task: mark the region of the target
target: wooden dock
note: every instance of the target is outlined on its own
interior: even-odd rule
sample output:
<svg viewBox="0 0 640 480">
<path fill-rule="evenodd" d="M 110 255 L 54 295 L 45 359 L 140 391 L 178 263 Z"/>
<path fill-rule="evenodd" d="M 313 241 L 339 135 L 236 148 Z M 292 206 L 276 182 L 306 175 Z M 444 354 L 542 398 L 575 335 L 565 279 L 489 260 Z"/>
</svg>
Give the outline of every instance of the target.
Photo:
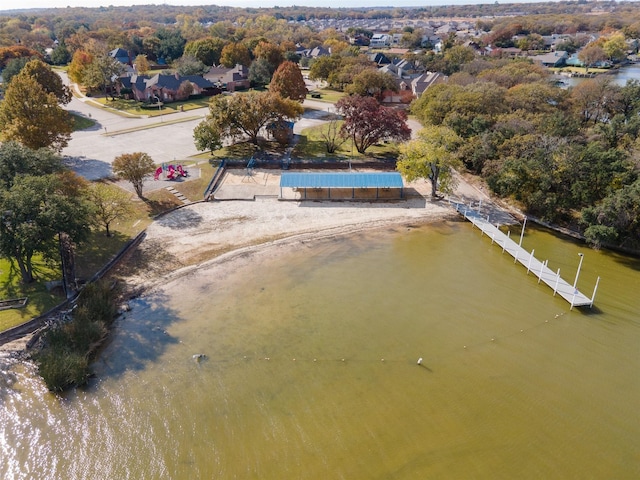
<svg viewBox="0 0 640 480">
<path fill-rule="evenodd" d="M 492 224 L 479 212 L 462 203 L 451 202 L 458 212 L 490 238 L 492 242 L 503 248 L 503 252 L 508 252 L 514 259 L 514 263 L 518 262 L 527 269 L 527 274 L 531 271 L 538 279 L 538 283 L 543 282 L 553 290 L 554 295 L 559 295 L 569 303 L 571 308 L 587 306 L 592 307 L 600 278 L 598 278 L 591 299 L 560 277 L 560 268 L 556 273 L 547 267 L 548 261 L 541 262 L 534 257 L 535 250 L 528 252 L 497 227 Z"/>
</svg>

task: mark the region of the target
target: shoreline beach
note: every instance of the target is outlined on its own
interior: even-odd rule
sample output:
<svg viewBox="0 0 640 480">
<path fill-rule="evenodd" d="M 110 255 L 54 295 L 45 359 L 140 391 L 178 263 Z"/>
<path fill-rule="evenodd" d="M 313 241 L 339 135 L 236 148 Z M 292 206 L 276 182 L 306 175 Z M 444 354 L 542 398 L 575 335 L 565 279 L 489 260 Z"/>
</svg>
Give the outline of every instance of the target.
<svg viewBox="0 0 640 480">
<path fill-rule="evenodd" d="M 368 230 L 424 224 L 458 217 L 445 199 L 430 199 L 430 185 L 424 179 L 406 186 L 413 191 L 413 196 L 403 200 L 379 202 L 343 201 L 283 201 L 273 198 L 246 200 L 230 200 L 196 203 L 177 209 L 158 218 L 147 228 L 145 237 L 139 245 L 119 262 L 109 275 L 124 285 L 128 297 L 143 295 L 168 282 L 207 266 L 233 269 L 236 262 L 268 249 L 274 254 L 284 253 L 297 244 L 351 235 Z M 481 200 L 489 205 L 490 197 L 460 177 L 454 197 L 468 202 Z M 0 346 L 0 352 L 22 352 L 31 335 Z M 226 185 L 236 189 L 245 180 L 245 171 L 229 171 L 225 180 Z M 279 176 L 270 173 L 265 184 L 268 188 L 278 181 Z M 256 189 L 257 199 L 260 194 L 260 185 L 253 182 L 249 188 Z"/>
</svg>

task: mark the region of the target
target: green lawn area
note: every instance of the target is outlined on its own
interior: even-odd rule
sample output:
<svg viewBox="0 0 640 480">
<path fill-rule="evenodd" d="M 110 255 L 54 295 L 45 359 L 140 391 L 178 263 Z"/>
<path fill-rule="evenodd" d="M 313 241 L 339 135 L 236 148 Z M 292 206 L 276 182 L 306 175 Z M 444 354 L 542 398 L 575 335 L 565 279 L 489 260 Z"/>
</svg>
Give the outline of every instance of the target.
<svg viewBox="0 0 640 480">
<path fill-rule="evenodd" d="M 48 292 L 45 286 L 46 281 L 56 280 L 60 277 L 55 270 L 39 259 L 34 262 L 34 268 L 38 281 L 30 284 L 23 284 L 18 267 L 5 259 L 0 259 L 0 299 L 5 300 L 24 297 L 29 297 L 26 306 L 22 308 L 4 310 L 0 311 L 0 331 L 23 323 L 53 307 L 64 300 L 63 296 Z"/>
<path fill-rule="evenodd" d="M 338 101 L 338 100 L 347 95 L 343 92 L 339 91 L 329 88 L 322 88 L 313 90 L 313 93 L 319 93 L 321 98 L 312 98 L 311 92 L 307 94 L 307 98 L 309 99 L 323 101 L 330 103 L 334 103 Z"/>
<path fill-rule="evenodd" d="M 301 132 L 300 139 L 294 148 L 292 153 L 292 157 L 302 159 L 332 157 L 330 158 L 342 157 L 346 159 L 351 158 L 355 160 L 361 160 L 367 158 L 395 158 L 398 154 L 398 145 L 394 142 L 376 144 L 370 147 L 362 154 L 352 147 L 352 141 L 348 140 L 341 144 L 339 148 L 333 153 L 327 153 L 325 141 L 322 137 L 322 133 L 327 131 L 330 125 L 326 124 L 305 129 Z M 338 127 L 341 125 L 342 121 L 338 121 Z"/>
<path fill-rule="evenodd" d="M 115 100 L 103 97 L 96 97 L 91 99 L 100 105 L 132 115 L 142 115 L 154 117 L 154 116 L 167 115 L 181 111 L 188 111 L 209 106 L 209 98 L 205 98 L 189 100 L 177 102 L 165 103 L 161 109 L 156 107 L 143 108 L 144 103 L 133 100 L 128 100 L 116 98 Z"/>
<path fill-rule="evenodd" d="M 551 70 L 556 73 L 567 72 L 583 74 L 590 73 L 590 74 L 605 73 L 610 71 L 610 69 L 602 68 L 589 68 L 588 70 L 584 67 L 571 66 L 569 67 L 551 68 Z"/>
<path fill-rule="evenodd" d="M 96 122 L 90 119 L 80 115 L 74 113 L 70 113 L 73 119 L 73 130 L 76 131 L 87 129 L 95 125 Z"/>
</svg>

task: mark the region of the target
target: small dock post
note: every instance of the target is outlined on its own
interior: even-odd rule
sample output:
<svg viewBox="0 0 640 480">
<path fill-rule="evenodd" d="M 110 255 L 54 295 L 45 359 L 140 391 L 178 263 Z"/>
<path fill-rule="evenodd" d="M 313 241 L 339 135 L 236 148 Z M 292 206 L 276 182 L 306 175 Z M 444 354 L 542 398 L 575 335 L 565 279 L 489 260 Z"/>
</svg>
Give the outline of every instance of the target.
<svg viewBox="0 0 640 480">
<path fill-rule="evenodd" d="M 529 263 L 528 261 L 527 270 L 527 276 L 529 273 L 530 269 L 532 260 L 534 256 L 535 250 L 536 249 L 533 249 L 530 254 Z"/>
<path fill-rule="evenodd" d="M 542 279 L 542 275 L 544 271 L 548 264 L 548 259 L 543 262 L 542 261 L 540 272 L 538 276 L 538 285 Z"/>
<path fill-rule="evenodd" d="M 520 238 L 519 245 L 517 246 L 521 247 L 523 240 L 524 233 L 527 220 L 527 218 L 525 215 L 523 222 Z"/>
<path fill-rule="evenodd" d="M 507 241 L 503 243 L 502 253 L 504 253 Z M 507 235 L 507 240 L 511 239 L 510 238 L 510 230 L 508 230 Z"/>
<path fill-rule="evenodd" d="M 590 309 L 593 305 L 594 301 L 597 290 L 599 284 L 600 278 L 598 275 L 592 296 L 590 305 Z"/>
<path fill-rule="evenodd" d="M 560 268 L 558 268 L 557 272 L 555 285 L 554 287 L 554 291 L 553 295 L 555 296 L 557 292 L 558 285 L 560 277 Z"/>
</svg>

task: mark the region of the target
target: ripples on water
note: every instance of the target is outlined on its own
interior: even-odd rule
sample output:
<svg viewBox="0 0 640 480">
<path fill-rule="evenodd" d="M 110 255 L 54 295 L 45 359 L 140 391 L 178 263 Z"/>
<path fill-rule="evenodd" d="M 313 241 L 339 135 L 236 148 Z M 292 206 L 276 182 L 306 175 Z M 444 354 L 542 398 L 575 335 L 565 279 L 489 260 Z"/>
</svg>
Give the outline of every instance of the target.
<svg viewBox="0 0 640 480">
<path fill-rule="evenodd" d="M 640 397 L 638 370 L 640 262 L 625 257 L 594 251 L 531 229 L 523 244 L 571 280 L 575 274 L 579 252 L 586 252 L 579 287 L 590 294 L 598 274 L 603 277 L 594 312 L 572 311 L 487 240 L 465 224 L 449 223 L 406 231 L 362 235 L 357 238 L 294 248 L 288 256 L 273 258 L 272 251 L 263 252 L 232 273 L 209 268 L 136 302 L 96 364 L 97 380 L 89 387 L 58 397 L 47 393 L 28 366 L 3 366 L 0 402 L 1 476 L 6 479 L 51 478 L 69 479 L 212 478 L 308 479 L 433 478 L 638 478 L 640 461 L 636 448 L 640 427 L 636 410 Z M 208 358 L 197 363 L 191 356 L 205 353 Z"/>
</svg>

